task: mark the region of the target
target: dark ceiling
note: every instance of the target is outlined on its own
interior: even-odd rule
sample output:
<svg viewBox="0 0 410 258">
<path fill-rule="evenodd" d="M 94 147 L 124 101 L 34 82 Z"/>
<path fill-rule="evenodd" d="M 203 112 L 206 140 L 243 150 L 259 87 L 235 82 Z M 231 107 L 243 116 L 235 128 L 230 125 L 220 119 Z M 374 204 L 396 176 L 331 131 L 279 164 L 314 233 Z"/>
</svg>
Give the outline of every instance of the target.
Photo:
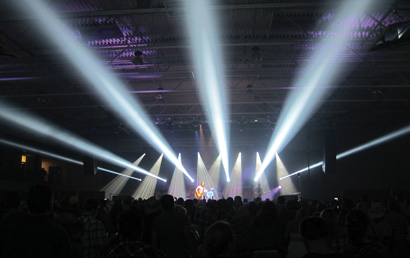
<svg viewBox="0 0 410 258">
<path fill-rule="evenodd" d="M 193 131 L 192 124 L 196 120 L 206 128 L 206 117 L 198 97 L 199 93 L 195 80 L 184 25 L 184 13 L 180 1 L 139 0 L 121 1 L 89 0 L 54 0 L 49 2 L 73 31 L 73 35 L 93 52 L 107 68 L 125 82 L 130 94 L 141 102 L 152 120 L 172 142 L 171 126 L 180 144 L 193 144 L 183 136 Z M 321 47 L 318 40 L 332 35 L 332 31 L 327 31 L 330 13 L 340 6 L 341 1 L 300 0 L 296 1 L 263 0 L 218 1 L 214 8 L 221 17 L 222 48 L 225 53 L 226 86 L 229 96 L 230 119 L 233 142 L 244 144 L 239 132 L 243 130 L 259 135 L 258 143 L 265 141 L 274 127 L 293 82 L 300 73 L 302 66 L 311 61 L 308 57 Z M 34 27 L 32 17 L 9 7 L 4 0 L 0 7 L 0 101 L 14 104 L 19 110 L 32 112 L 79 135 L 100 142 L 105 140 L 107 146 L 115 147 L 118 136 L 128 139 L 137 137 L 123 120 L 85 86 L 86 82 L 77 76 L 59 48 L 51 44 Z M 394 23 L 410 21 L 410 3 L 404 0 L 389 4 L 374 0 L 376 10 L 357 22 L 357 28 L 351 35 L 352 39 L 338 59 L 350 69 L 336 78 L 329 86 L 332 90 L 308 122 L 311 128 L 324 129 L 334 127 L 350 130 L 385 126 L 396 127 L 406 124 L 410 117 L 410 46 L 405 44 L 368 51 L 385 28 Z M 2 122 L 1 133 L 8 137 L 24 137 L 14 128 Z M 129 149 L 135 148 L 134 141 L 127 141 Z M 140 59 L 136 58 L 136 51 L 141 51 Z"/>
</svg>

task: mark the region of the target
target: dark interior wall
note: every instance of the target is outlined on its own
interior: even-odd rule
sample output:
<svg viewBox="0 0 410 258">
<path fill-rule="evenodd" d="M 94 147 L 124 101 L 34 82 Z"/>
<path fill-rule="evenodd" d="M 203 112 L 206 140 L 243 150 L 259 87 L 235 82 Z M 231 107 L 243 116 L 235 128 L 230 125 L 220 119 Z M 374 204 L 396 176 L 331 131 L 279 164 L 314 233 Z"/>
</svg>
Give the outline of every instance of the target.
<svg viewBox="0 0 410 258">
<path fill-rule="evenodd" d="M 323 173 L 320 167 L 314 169 L 309 172 L 301 174 L 302 193 L 307 197 L 316 198 L 329 198 L 342 195 L 344 191 L 350 191 L 354 189 L 387 189 L 392 191 L 403 190 L 407 189 L 410 184 L 410 159 L 407 157 L 410 152 L 410 136 L 406 135 L 399 138 L 389 141 L 354 154 L 345 158 L 337 160 L 336 172 L 332 173 Z M 365 137 L 358 141 L 350 139 L 346 137 L 340 137 L 338 147 L 338 153 L 360 145 L 368 141 L 370 137 Z M 295 176 L 293 180 L 299 183 Z M 349 143 L 351 147 L 346 148 Z M 356 144 L 351 144 L 356 141 Z"/>
</svg>

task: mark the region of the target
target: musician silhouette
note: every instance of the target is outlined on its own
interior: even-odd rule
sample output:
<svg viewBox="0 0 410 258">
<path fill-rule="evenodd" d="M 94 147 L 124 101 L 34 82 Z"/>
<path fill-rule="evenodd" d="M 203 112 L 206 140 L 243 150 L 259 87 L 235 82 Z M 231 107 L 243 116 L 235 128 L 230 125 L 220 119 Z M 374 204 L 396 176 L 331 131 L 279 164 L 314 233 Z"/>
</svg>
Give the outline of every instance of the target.
<svg viewBox="0 0 410 258">
<path fill-rule="evenodd" d="M 203 194 L 208 192 L 207 188 L 206 190 L 205 188 L 205 184 L 204 182 L 200 182 L 202 183 L 198 186 L 197 187 L 195 191 L 195 195 L 194 193 L 195 198 L 199 199 L 203 198 Z"/>
</svg>

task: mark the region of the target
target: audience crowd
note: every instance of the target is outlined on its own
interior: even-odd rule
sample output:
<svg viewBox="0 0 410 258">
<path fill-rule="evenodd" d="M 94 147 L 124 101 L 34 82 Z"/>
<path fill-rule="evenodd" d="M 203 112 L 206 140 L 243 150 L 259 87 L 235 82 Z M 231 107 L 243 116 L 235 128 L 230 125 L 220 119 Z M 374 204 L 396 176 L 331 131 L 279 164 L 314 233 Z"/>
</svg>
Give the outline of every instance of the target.
<svg viewBox="0 0 410 258">
<path fill-rule="evenodd" d="M 356 201 L 349 199 L 324 201 L 296 199 L 286 200 L 282 195 L 275 200 L 263 200 L 259 197 L 249 201 L 240 197 L 215 200 L 206 200 L 174 198 L 170 195 L 164 195 L 158 200 L 154 197 L 145 200 L 128 197 L 116 198 L 112 201 L 92 199 L 82 200 L 77 195 L 67 196 L 55 203 L 50 188 L 45 185 L 35 185 L 29 191 L 27 200 L 22 201 L 19 192 L 10 191 L 3 196 L 0 224 L 0 257 L 58 257 L 81 258 L 147 257 L 162 258 L 201 258 L 234 257 L 242 258 L 271 257 L 285 258 L 289 256 L 298 236 L 305 249 L 303 258 L 329 257 L 336 258 L 399 258 L 410 257 L 409 234 L 410 209 L 408 204 L 399 197 L 374 200 L 364 197 Z"/>
</svg>

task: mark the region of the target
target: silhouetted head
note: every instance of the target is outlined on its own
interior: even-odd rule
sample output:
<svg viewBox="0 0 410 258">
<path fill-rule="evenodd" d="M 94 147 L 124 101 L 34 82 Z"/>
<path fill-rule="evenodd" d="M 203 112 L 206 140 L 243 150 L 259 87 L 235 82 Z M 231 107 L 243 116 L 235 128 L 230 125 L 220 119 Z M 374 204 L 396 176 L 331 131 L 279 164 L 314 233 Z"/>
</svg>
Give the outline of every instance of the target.
<svg viewBox="0 0 410 258">
<path fill-rule="evenodd" d="M 322 219 L 318 217 L 310 217 L 303 219 L 300 225 L 300 233 L 302 237 L 306 240 L 315 240 L 328 239 L 330 233 L 326 222 Z"/>
<path fill-rule="evenodd" d="M 51 211 L 52 201 L 52 194 L 51 190 L 48 186 L 44 185 L 36 185 L 30 188 L 28 195 L 28 200 L 27 202 L 30 213 L 35 214 L 46 214 Z"/>
<path fill-rule="evenodd" d="M 174 199 L 172 195 L 163 195 L 161 198 L 160 203 L 161 201 L 161 206 L 163 210 L 167 210 L 168 211 L 173 210 L 174 206 Z"/>
<path fill-rule="evenodd" d="M 365 213 L 361 211 L 356 209 L 348 213 L 347 218 L 346 216 L 347 231 L 349 239 L 352 243 L 360 243 L 366 239 L 366 236 L 370 222 L 369 218 L 368 217 Z"/>
<path fill-rule="evenodd" d="M 143 217 L 141 213 L 135 210 L 129 210 L 125 212 L 119 217 L 118 226 L 118 230 L 121 235 L 124 239 L 133 240 L 139 240 L 141 237 L 144 231 L 144 224 Z"/>
<path fill-rule="evenodd" d="M 208 228 L 205 233 L 205 239 L 206 249 L 208 253 L 209 257 L 217 257 L 229 253 L 231 244 L 233 243 L 233 233 L 230 224 L 224 221 L 217 221 Z"/>
</svg>

